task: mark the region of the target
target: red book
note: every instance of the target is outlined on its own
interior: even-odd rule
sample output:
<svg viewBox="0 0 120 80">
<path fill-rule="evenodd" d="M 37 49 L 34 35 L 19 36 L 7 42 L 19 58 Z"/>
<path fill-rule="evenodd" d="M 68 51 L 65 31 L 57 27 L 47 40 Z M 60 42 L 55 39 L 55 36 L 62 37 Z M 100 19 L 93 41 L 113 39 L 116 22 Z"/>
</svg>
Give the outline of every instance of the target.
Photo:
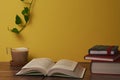
<svg viewBox="0 0 120 80">
<path fill-rule="evenodd" d="M 114 55 L 109 56 L 111 55 L 91 55 L 89 54 L 84 57 L 86 60 L 92 60 L 105 61 L 111 61 L 112 62 L 118 59 L 119 57 L 120 59 L 120 53 L 118 53 Z"/>
</svg>

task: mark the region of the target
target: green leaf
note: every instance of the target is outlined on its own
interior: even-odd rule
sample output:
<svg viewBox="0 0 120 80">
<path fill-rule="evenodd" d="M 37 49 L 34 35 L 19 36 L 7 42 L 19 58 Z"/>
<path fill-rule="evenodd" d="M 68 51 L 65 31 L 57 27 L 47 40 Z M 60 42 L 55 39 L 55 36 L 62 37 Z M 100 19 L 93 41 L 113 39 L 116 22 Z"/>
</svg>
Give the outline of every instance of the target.
<svg viewBox="0 0 120 80">
<path fill-rule="evenodd" d="M 19 34 L 19 30 L 17 28 L 13 28 L 11 31 L 15 33 Z"/>
<path fill-rule="evenodd" d="M 26 24 L 29 20 L 29 16 L 28 15 L 24 15 L 24 20 L 25 18 Z"/>
<path fill-rule="evenodd" d="M 15 23 L 17 24 L 21 24 L 22 22 L 21 18 L 17 15 L 16 14 L 16 19 Z"/>
<path fill-rule="evenodd" d="M 28 7 L 24 7 L 24 10 L 22 12 L 23 15 L 29 15 L 29 8 Z"/>
</svg>

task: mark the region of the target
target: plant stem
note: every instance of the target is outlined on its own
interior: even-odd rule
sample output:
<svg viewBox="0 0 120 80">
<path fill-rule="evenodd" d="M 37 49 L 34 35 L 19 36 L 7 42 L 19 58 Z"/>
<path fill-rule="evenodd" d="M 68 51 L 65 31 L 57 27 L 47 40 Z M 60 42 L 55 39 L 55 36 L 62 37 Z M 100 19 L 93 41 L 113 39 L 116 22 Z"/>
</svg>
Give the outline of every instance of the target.
<svg viewBox="0 0 120 80">
<path fill-rule="evenodd" d="M 19 31 L 20 34 L 24 29 L 29 21 L 25 23 Z M 30 2 L 29 9 L 29 17 L 30 15 L 31 8 L 33 1 L 33 0 Z"/>
</svg>

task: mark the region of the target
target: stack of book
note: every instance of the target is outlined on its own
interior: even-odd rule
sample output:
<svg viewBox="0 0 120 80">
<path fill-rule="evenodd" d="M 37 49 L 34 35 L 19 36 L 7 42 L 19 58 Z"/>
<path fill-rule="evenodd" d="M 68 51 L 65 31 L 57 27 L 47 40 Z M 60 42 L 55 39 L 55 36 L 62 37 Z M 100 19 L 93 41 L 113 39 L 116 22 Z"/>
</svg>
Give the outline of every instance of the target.
<svg viewBox="0 0 120 80">
<path fill-rule="evenodd" d="M 120 47 L 116 45 L 111 46 L 109 45 L 96 45 L 92 47 L 88 50 L 88 54 L 84 57 L 86 60 L 91 60 L 91 68 L 90 66 L 91 70 L 91 73 L 96 74 L 115 74 L 120 75 L 120 54 L 118 48 Z"/>
</svg>

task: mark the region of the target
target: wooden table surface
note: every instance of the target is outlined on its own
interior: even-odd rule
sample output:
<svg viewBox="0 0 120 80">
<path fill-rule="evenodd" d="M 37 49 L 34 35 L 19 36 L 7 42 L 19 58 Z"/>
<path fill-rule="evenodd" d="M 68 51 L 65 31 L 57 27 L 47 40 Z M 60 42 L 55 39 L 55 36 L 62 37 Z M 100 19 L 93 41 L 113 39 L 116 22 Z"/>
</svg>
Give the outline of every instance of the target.
<svg viewBox="0 0 120 80">
<path fill-rule="evenodd" d="M 86 71 L 83 79 L 69 78 L 55 77 L 51 77 L 37 76 L 18 76 L 14 75 L 22 68 L 20 67 L 11 67 L 9 62 L 0 62 L 0 80 L 90 80 L 90 68 L 89 70 L 90 66 L 90 63 L 86 62 L 82 62 L 78 64 L 86 68 L 87 70 Z"/>
<path fill-rule="evenodd" d="M 92 75 L 90 72 L 90 63 L 88 62 L 81 62 L 78 64 L 86 68 L 86 71 L 83 79 L 70 78 L 56 77 L 52 77 L 38 76 L 18 76 L 14 75 L 22 68 L 20 67 L 11 67 L 9 62 L 0 62 L 0 80 L 120 80 L 120 76 L 111 75 L 107 76 L 109 75 L 105 76 L 107 75 Z"/>
</svg>

